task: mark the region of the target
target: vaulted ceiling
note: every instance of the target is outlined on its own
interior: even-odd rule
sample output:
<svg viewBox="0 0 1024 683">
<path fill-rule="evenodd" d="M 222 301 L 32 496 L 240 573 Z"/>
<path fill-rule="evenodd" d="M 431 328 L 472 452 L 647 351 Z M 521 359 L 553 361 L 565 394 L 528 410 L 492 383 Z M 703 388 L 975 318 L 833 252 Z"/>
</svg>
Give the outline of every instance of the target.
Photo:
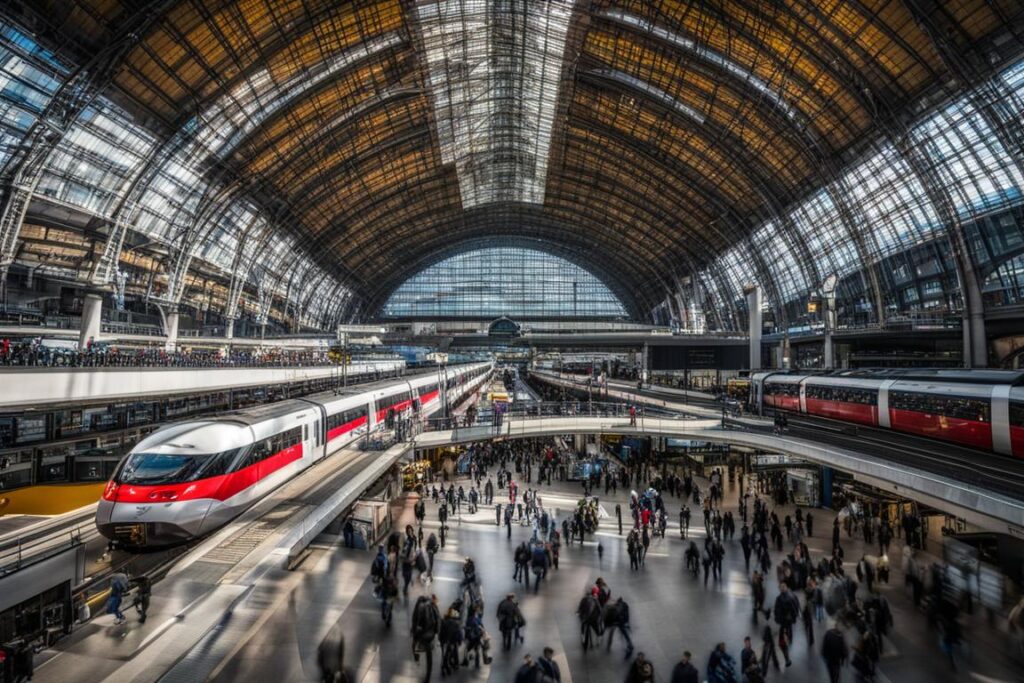
<svg viewBox="0 0 1024 683">
<path fill-rule="evenodd" d="M 673 279 L 695 271 L 796 199 L 829 182 L 865 141 L 888 133 L 923 100 L 963 91 L 942 51 L 952 49 L 979 69 L 986 68 L 984 46 L 1022 23 L 1018 0 L 714 0 L 687 2 L 664 0 L 154 0 L 21 0 L 48 21 L 51 40 L 86 64 L 119 45 L 118 64 L 103 92 L 168 139 L 216 120 L 232 124 L 210 154 L 208 172 L 238 179 L 257 201 L 278 206 L 311 255 L 363 298 L 365 311 L 375 311 L 400 282 L 446 255 L 489 240 L 540 244 L 594 270 L 639 314 L 663 298 Z"/>
</svg>

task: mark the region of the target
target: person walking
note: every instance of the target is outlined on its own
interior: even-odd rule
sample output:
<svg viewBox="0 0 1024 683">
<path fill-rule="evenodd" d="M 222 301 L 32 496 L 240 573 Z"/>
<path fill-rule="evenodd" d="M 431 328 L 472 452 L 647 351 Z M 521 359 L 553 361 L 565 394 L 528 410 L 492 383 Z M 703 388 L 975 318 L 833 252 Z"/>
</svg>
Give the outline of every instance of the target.
<svg viewBox="0 0 1024 683">
<path fill-rule="evenodd" d="M 697 669 L 691 662 L 692 654 L 688 651 L 684 651 L 682 658 L 673 669 L 670 683 L 699 683 L 699 673 Z"/>
<path fill-rule="evenodd" d="M 558 663 L 553 660 L 554 650 L 548 646 L 543 649 L 543 656 L 537 660 L 538 667 L 544 678 L 545 683 L 561 683 L 561 678 L 560 669 Z"/>
<path fill-rule="evenodd" d="M 129 588 L 129 581 L 127 575 L 118 571 L 111 576 L 110 585 L 110 594 L 107 600 L 106 607 L 106 613 L 115 615 L 115 625 L 120 625 L 125 623 L 126 619 L 121 610 L 121 605 L 125 594 Z"/>
<path fill-rule="evenodd" d="M 426 673 L 424 681 L 429 683 L 432 673 L 434 640 L 440 630 L 441 620 L 436 594 L 429 597 L 425 596 L 419 597 L 413 611 L 412 618 L 413 656 L 417 663 L 420 658 L 420 653 L 426 653 Z"/>
<path fill-rule="evenodd" d="M 784 637 L 787 644 L 783 649 L 783 653 L 786 657 L 787 667 L 791 664 L 788 657 L 788 643 L 792 642 L 793 628 L 800 614 L 799 600 L 789 589 L 788 583 L 780 583 L 780 592 L 775 601 L 773 609 L 775 622 L 779 625 L 780 641 Z"/>
<path fill-rule="evenodd" d="M 137 590 L 132 604 L 136 609 L 140 616 L 139 623 L 144 624 L 146 620 L 151 597 L 151 581 L 145 576 L 139 576 L 134 580 Z"/>
<path fill-rule="evenodd" d="M 707 683 L 734 683 L 737 679 L 735 669 L 735 661 L 726 651 L 726 647 L 724 642 L 720 642 L 716 646 L 709 657 L 707 668 Z"/>
<path fill-rule="evenodd" d="M 608 632 L 606 651 L 610 651 L 616 630 L 621 633 L 626 642 L 625 658 L 628 659 L 632 654 L 634 648 L 630 634 L 630 619 L 629 606 L 621 596 L 616 601 L 605 606 L 604 611 L 604 618 L 605 628 Z"/>
<path fill-rule="evenodd" d="M 433 569 L 435 556 L 439 549 L 436 535 L 431 531 L 426 543 L 426 551 L 428 559 L 428 565 L 427 574 L 430 579 L 433 579 Z"/>
<path fill-rule="evenodd" d="M 647 660 L 643 652 L 639 652 L 636 658 L 632 664 L 627 674 L 626 683 L 653 683 L 654 679 L 654 668 L 652 663 Z"/>
<path fill-rule="evenodd" d="M 753 616 L 754 624 L 757 625 L 758 621 L 758 615 L 763 612 L 767 619 L 770 614 L 770 610 L 764 610 L 764 604 L 766 597 L 766 592 L 763 579 L 763 575 L 759 572 L 755 571 L 752 576 L 751 583 L 753 606 Z"/>
<path fill-rule="evenodd" d="M 513 636 L 516 640 L 523 641 L 520 630 L 525 623 L 515 597 L 515 593 L 508 593 L 504 599 L 499 603 L 497 610 L 497 619 L 503 642 L 503 648 L 506 652 L 512 648 Z"/>
<path fill-rule="evenodd" d="M 830 683 L 839 683 L 842 669 L 849 657 L 849 650 L 842 631 L 836 626 L 835 622 L 831 622 L 830 627 L 824 636 L 822 646 L 822 654 L 828 670 Z"/>
<path fill-rule="evenodd" d="M 459 669 L 458 649 L 463 639 L 463 634 L 460 622 L 460 613 L 453 605 L 448 610 L 446 615 L 442 621 L 439 631 L 439 639 L 442 650 L 442 663 L 441 670 L 442 676 L 452 674 Z"/>
<path fill-rule="evenodd" d="M 482 617 L 478 608 L 472 608 L 467 619 L 464 629 L 465 647 L 462 663 L 462 667 L 468 667 L 470 655 L 475 655 L 475 668 L 479 670 L 482 656 L 485 664 L 490 663 L 490 658 L 483 652 L 485 632 Z"/>
<path fill-rule="evenodd" d="M 763 640 L 761 658 L 761 672 L 762 676 L 766 676 L 770 665 L 774 665 L 776 672 L 781 671 L 772 629 L 770 625 L 766 624 L 762 634 Z M 791 663 L 787 662 L 787 666 Z"/>
</svg>

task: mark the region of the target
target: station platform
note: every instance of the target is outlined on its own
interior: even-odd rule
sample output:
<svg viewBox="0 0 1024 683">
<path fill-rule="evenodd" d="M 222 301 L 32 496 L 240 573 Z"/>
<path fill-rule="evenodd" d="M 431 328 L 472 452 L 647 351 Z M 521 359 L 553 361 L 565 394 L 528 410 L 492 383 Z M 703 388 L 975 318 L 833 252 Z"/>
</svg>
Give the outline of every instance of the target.
<svg viewBox="0 0 1024 683">
<path fill-rule="evenodd" d="M 115 626 L 112 615 L 100 614 L 38 657 L 36 681 L 108 681 L 112 683 L 204 680 L 233 649 L 228 640 L 259 630 L 268 608 L 292 590 L 304 573 L 288 571 L 290 566 L 308 559 L 302 550 L 335 518 L 354 503 L 370 485 L 409 452 L 409 445 L 401 443 L 386 451 L 343 450 L 300 474 L 208 539 L 185 554 L 166 572 L 166 578 L 155 585 L 146 624 L 141 624 L 127 603 L 122 606 L 129 623 Z"/>
<path fill-rule="evenodd" d="M 985 477 L 981 485 L 960 477 L 937 474 L 912 464 L 914 454 L 904 454 L 903 460 L 888 461 L 880 457 L 870 444 L 861 448 L 839 447 L 802 437 L 722 428 L 721 420 L 640 416 L 633 425 L 627 416 L 593 416 L 582 414 L 568 416 L 508 417 L 498 426 L 486 424 L 420 433 L 415 440 L 417 448 L 435 448 L 445 445 L 492 439 L 509 439 L 547 437 L 571 434 L 608 434 L 670 437 L 724 443 L 775 453 L 781 453 L 850 473 L 869 484 L 917 498 L 937 508 L 956 515 L 981 528 L 1024 537 L 1024 463 L 1009 462 L 986 473 L 980 464 L 974 465 L 976 475 Z"/>
<path fill-rule="evenodd" d="M 405 362 L 389 360 L 351 364 L 343 371 L 339 365 L 288 367 L 139 368 L 135 367 L 94 368 L 28 368 L 8 367 L 0 368 L 0 382 L 6 389 L 0 393 L 0 409 L 88 403 L 100 403 L 148 396 L 197 394 L 205 392 L 252 387 L 288 384 L 313 380 L 337 379 L 339 385 L 344 380 L 351 381 L 382 375 L 398 375 L 404 372 Z"/>
<path fill-rule="evenodd" d="M 630 665 L 618 638 L 610 651 L 582 652 L 575 610 L 580 597 L 601 576 L 609 583 L 613 599 L 621 595 L 630 605 L 633 642 L 654 664 L 657 680 L 667 680 L 683 650 L 691 650 L 702 677 L 709 652 L 718 641 L 726 642 L 729 653 L 738 658 L 743 636 L 750 635 L 760 654 L 762 626 L 752 624 L 750 590 L 738 540 L 726 542 L 723 578 L 705 585 L 682 570 L 684 545 L 677 526 L 679 499 L 666 498 L 670 522 L 666 539 L 654 538 L 642 570 L 630 571 L 623 538 L 615 527 L 614 504 L 627 508 L 628 491 L 616 495 L 599 497 L 606 513 L 597 532 L 582 544 L 562 545 L 560 565 L 535 592 L 512 580 L 514 547 L 530 538 L 531 527 L 514 524 L 509 539 L 506 528 L 495 526 L 495 507 L 483 505 L 474 516 L 464 510 L 450 518 L 447 544 L 437 555 L 431 584 L 414 580 L 407 598 L 399 599 L 391 629 L 383 624 L 367 573 L 374 553 L 340 548 L 335 540 L 321 537 L 297 571 L 266 570 L 259 585 L 248 592 L 237 585 L 210 593 L 210 577 L 183 573 L 173 580 L 174 594 L 155 596 L 150 618 L 142 627 L 132 614 L 127 625 L 113 628 L 100 616 L 82 637 L 63 646 L 37 667 L 36 682 L 81 681 L 319 681 L 318 647 L 341 635 L 345 640 L 345 663 L 355 681 L 406 683 L 423 680 L 424 664 L 413 662 L 409 632 L 411 610 L 418 595 L 437 593 L 442 612 L 457 596 L 463 558 L 474 557 L 482 583 L 485 602 L 484 624 L 492 639 L 492 665 L 460 670 L 451 680 L 510 682 L 527 652 L 538 658 L 545 645 L 553 648 L 565 682 L 621 683 Z M 878 683 L 925 683 L 967 680 L 1000 683 L 1018 682 L 1021 662 L 1014 658 L 1013 642 L 999 616 L 988 626 L 980 613 L 964 618 L 967 659 L 960 659 L 960 673 L 953 673 L 939 648 L 937 635 L 907 596 L 901 564 L 894 560 L 892 579 L 879 587 L 892 609 L 895 622 L 879 665 Z M 797 628 L 791 652 L 793 664 L 783 675 L 791 683 L 817 683 L 827 679 L 819 647 L 827 623 L 815 623 L 815 646 L 809 647 L 802 628 Z M 524 642 L 503 653 L 495 616 L 497 603 L 510 591 L 516 594 L 526 621 Z M 558 483 L 538 487 L 542 503 L 561 520 L 573 509 L 581 493 L 577 483 Z M 826 550 L 833 513 L 814 509 L 816 536 L 806 539 L 815 560 Z M 847 572 L 871 548 L 843 535 Z M 413 494 L 394 505 L 396 529 L 412 522 Z M 436 506 L 427 501 L 426 535 L 439 532 Z M 736 511 L 737 488 L 727 482 L 723 511 Z M 217 664 L 201 672 L 181 667 L 193 659 L 217 659 Z M 691 524 L 690 538 L 701 544 L 704 534 L 698 513 Z M 766 581 L 770 605 L 778 591 L 773 577 Z M 889 554 L 900 558 L 904 544 L 896 538 Z M 435 650 L 434 680 L 439 680 L 439 654 Z M 853 671 L 847 666 L 842 681 L 854 681 Z M 792 513 L 791 507 L 780 507 L 778 514 Z M 772 552 L 773 563 L 783 556 Z"/>
</svg>

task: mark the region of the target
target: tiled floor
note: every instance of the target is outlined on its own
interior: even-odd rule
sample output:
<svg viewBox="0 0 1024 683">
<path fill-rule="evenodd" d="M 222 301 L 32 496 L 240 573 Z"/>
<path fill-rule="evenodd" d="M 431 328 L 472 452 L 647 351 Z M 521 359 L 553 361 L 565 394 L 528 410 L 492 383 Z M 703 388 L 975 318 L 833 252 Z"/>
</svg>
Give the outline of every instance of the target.
<svg viewBox="0 0 1024 683">
<path fill-rule="evenodd" d="M 613 596 L 622 595 L 630 603 L 634 643 L 655 665 L 658 680 L 668 681 L 671 668 L 685 648 L 691 650 L 702 673 L 708 654 L 717 641 L 726 641 L 729 652 L 738 657 L 744 635 L 751 635 L 760 651 L 760 629 L 752 625 L 748 585 L 738 541 L 727 543 L 723 580 L 706 588 L 683 571 L 683 545 L 673 524 L 667 539 L 654 540 L 644 569 L 631 573 L 623 542 L 611 517 L 604 520 L 598 534 L 581 546 L 563 547 L 560 566 L 535 594 L 512 581 L 512 549 L 530 536 L 530 528 L 515 526 L 509 541 L 505 529 L 496 527 L 493 507 L 482 507 L 478 514 L 448 521 L 453 529 L 435 565 L 435 581 L 427 586 L 415 584 L 407 600 L 399 600 L 391 630 L 383 625 L 368 576 L 372 554 L 335 548 L 322 549 L 301 569 L 306 574 L 285 605 L 275 611 L 248 642 L 242 644 L 219 673 L 217 681 L 287 681 L 316 679 L 317 648 L 328 634 L 340 631 L 346 639 L 346 665 L 359 681 L 422 681 L 425 666 L 412 661 L 408 616 L 418 594 L 436 592 L 443 609 L 456 598 L 461 562 L 467 554 L 475 559 L 485 592 L 485 625 L 495 639 L 494 663 L 479 670 L 461 670 L 453 680 L 510 681 L 525 652 L 538 656 L 545 645 L 554 647 L 566 681 L 624 681 L 628 665 L 618 639 L 610 652 L 582 652 L 575 609 L 581 594 L 601 575 L 610 584 Z M 1009 638 L 1003 632 L 980 625 L 966 631 L 970 655 L 958 675 L 951 672 L 923 615 L 913 609 L 903 590 L 903 578 L 897 566 L 890 584 L 881 588 L 891 603 L 896 624 L 880 664 L 879 681 L 897 683 L 969 680 L 983 682 L 1024 681 L 1024 663 L 1014 660 Z M 792 650 L 793 666 L 781 673 L 770 672 L 769 679 L 795 683 L 828 680 L 817 647 L 809 649 L 802 629 L 797 629 Z M 507 591 L 516 591 L 527 622 L 525 643 L 501 653 L 494 610 Z M 563 516 L 580 494 L 578 485 L 544 486 L 540 497 Z M 815 558 L 830 541 L 821 534 L 831 526 L 831 514 L 822 510 L 814 515 L 819 536 L 808 540 Z M 843 539 L 850 570 L 861 554 L 859 544 Z M 435 505 L 429 505 L 425 533 L 438 529 Z M 400 526 L 411 518 L 411 502 L 408 498 L 401 513 Z M 678 517 L 679 502 L 669 499 L 670 519 Z M 727 509 L 734 508 L 735 489 L 727 489 Z M 604 502 L 609 513 L 627 496 Z M 768 600 L 773 601 L 777 587 L 770 583 Z M 853 670 L 846 670 L 843 681 L 854 681 Z M 604 544 L 603 560 L 598 557 L 597 543 Z M 901 547 L 897 541 L 891 553 L 898 558 Z M 825 627 L 817 625 L 817 646 Z M 434 681 L 440 677 L 435 656 Z"/>
</svg>

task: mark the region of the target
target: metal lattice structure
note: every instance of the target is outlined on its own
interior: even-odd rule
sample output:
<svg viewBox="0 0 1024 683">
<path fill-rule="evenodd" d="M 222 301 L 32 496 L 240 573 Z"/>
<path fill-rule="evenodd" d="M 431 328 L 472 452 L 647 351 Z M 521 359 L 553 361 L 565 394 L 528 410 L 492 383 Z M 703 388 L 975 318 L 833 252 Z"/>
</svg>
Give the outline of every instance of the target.
<svg viewBox="0 0 1024 683">
<path fill-rule="evenodd" d="M 427 266 L 486 241 L 534 245 L 593 271 L 638 320 L 654 315 L 723 328 L 743 327 L 743 285 L 761 283 L 780 329 L 805 324 L 807 299 L 836 274 L 839 324 L 881 324 L 891 316 L 934 313 L 977 317 L 985 306 L 1024 303 L 1024 41 L 1024 5 L 1014 0 L 789 0 L 784 2 L 633 0 L 70 0 L 60 3 L 26 0 L 0 14 L 0 177 L 3 183 L 2 265 L 14 261 L 39 236 L 31 202 L 54 203 L 87 213 L 105 242 L 85 269 L 94 284 L 110 283 L 120 261 L 157 270 L 156 299 L 175 306 L 220 277 L 219 304 L 233 317 L 243 297 L 263 315 L 277 300 L 284 313 L 322 324 L 378 312 L 396 288 Z M 122 248 L 128 235 L 163 245 L 154 253 Z M 63 259 L 79 266 L 81 246 L 68 237 Z"/>
</svg>

